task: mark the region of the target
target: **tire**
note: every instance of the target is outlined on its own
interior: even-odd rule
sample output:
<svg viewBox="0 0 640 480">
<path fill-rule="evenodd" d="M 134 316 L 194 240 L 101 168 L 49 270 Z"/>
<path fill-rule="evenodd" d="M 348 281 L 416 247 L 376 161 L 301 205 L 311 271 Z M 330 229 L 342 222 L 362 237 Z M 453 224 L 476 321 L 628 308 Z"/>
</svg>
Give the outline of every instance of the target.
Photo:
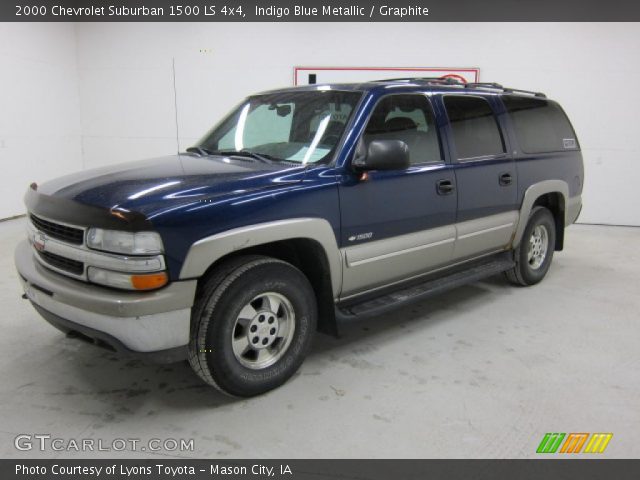
<svg viewBox="0 0 640 480">
<path fill-rule="evenodd" d="M 248 397 L 262 394 L 283 384 L 297 371 L 310 349 L 317 325 L 317 303 L 312 287 L 304 274 L 292 265 L 273 258 L 261 256 L 247 256 L 234 259 L 215 270 L 205 282 L 200 291 L 192 312 L 191 335 L 189 347 L 189 362 L 196 373 L 206 382 L 226 394 L 238 397 Z"/>
<path fill-rule="evenodd" d="M 544 278 L 548 271 L 552 261 L 556 238 L 555 221 L 553 216 L 547 208 L 538 206 L 534 208 L 531 213 L 520 243 L 514 252 L 515 265 L 512 269 L 505 272 L 508 280 L 517 285 L 528 286 L 536 284 Z"/>
</svg>

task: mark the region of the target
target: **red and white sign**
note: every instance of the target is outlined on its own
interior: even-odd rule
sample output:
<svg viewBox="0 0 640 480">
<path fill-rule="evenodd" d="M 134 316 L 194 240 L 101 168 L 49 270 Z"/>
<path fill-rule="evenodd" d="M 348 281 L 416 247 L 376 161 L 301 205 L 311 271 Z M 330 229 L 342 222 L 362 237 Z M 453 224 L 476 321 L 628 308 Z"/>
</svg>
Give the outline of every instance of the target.
<svg viewBox="0 0 640 480">
<path fill-rule="evenodd" d="M 413 68 L 407 67 L 294 67 L 294 85 L 306 85 L 310 83 L 339 83 L 362 82 L 395 78 L 432 77 L 451 77 L 465 83 L 474 82 L 479 82 L 480 68 L 473 68 L 417 67 Z M 310 82 L 313 78 L 315 74 L 315 82 Z"/>
</svg>

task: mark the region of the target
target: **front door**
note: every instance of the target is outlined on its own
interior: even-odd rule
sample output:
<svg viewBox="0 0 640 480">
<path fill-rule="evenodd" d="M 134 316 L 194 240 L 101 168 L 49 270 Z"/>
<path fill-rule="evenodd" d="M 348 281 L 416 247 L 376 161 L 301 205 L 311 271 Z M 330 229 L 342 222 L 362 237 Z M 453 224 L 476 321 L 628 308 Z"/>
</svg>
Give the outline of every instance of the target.
<svg viewBox="0 0 640 480">
<path fill-rule="evenodd" d="M 347 173 L 339 188 L 342 220 L 341 246 L 344 260 L 342 298 L 348 297 L 407 279 L 451 262 L 455 239 L 456 196 L 455 179 L 451 166 L 445 163 L 441 148 L 440 136 L 430 100 L 426 94 L 392 94 L 382 98 L 374 109 L 361 140 L 367 146 L 373 139 L 395 139 L 404 141 L 409 147 L 411 165 L 408 169 L 396 171 L 371 171 L 362 177 L 355 172 Z"/>
</svg>

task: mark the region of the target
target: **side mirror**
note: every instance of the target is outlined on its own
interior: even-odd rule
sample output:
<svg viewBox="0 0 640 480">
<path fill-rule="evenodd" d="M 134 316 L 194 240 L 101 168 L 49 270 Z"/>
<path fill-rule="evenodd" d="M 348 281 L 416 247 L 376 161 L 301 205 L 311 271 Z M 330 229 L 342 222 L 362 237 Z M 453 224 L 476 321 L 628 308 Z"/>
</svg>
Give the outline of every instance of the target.
<svg viewBox="0 0 640 480">
<path fill-rule="evenodd" d="M 364 142 L 360 145 L 356 152 L 356 156 L 352 164 L 353 168 L 360 171 L 375 170 L 400 170 L 407 169 L 410 165 L 409 149 L 406 143 L 400 140 L 372 140 L 369 144 L 365 154 L 364 150 Z"/>
</svg>

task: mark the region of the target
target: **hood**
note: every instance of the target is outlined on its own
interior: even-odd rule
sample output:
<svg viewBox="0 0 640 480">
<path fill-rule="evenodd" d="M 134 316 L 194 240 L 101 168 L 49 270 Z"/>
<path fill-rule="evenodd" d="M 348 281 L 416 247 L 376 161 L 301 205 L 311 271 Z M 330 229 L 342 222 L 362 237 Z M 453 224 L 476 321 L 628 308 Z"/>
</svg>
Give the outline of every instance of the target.
<svg viewBox="0 0 640 480">
<path fill-rule="evenodd" d="M 304 167 L 278 163 L 268 164 L 248 158 L 213 156 L 202 157 L 188 153 L 120 164 L 88 170 L 56 179 L 38 186 L 39 193 L 101 208 L 133 211 L 146 214 L 185 202 L 214 198 L 230 193 L 236 194 L 255 191 L 273 186 L 280 186 L 284 183 L 296 183 L 302 180 Z"/>
</svg>

